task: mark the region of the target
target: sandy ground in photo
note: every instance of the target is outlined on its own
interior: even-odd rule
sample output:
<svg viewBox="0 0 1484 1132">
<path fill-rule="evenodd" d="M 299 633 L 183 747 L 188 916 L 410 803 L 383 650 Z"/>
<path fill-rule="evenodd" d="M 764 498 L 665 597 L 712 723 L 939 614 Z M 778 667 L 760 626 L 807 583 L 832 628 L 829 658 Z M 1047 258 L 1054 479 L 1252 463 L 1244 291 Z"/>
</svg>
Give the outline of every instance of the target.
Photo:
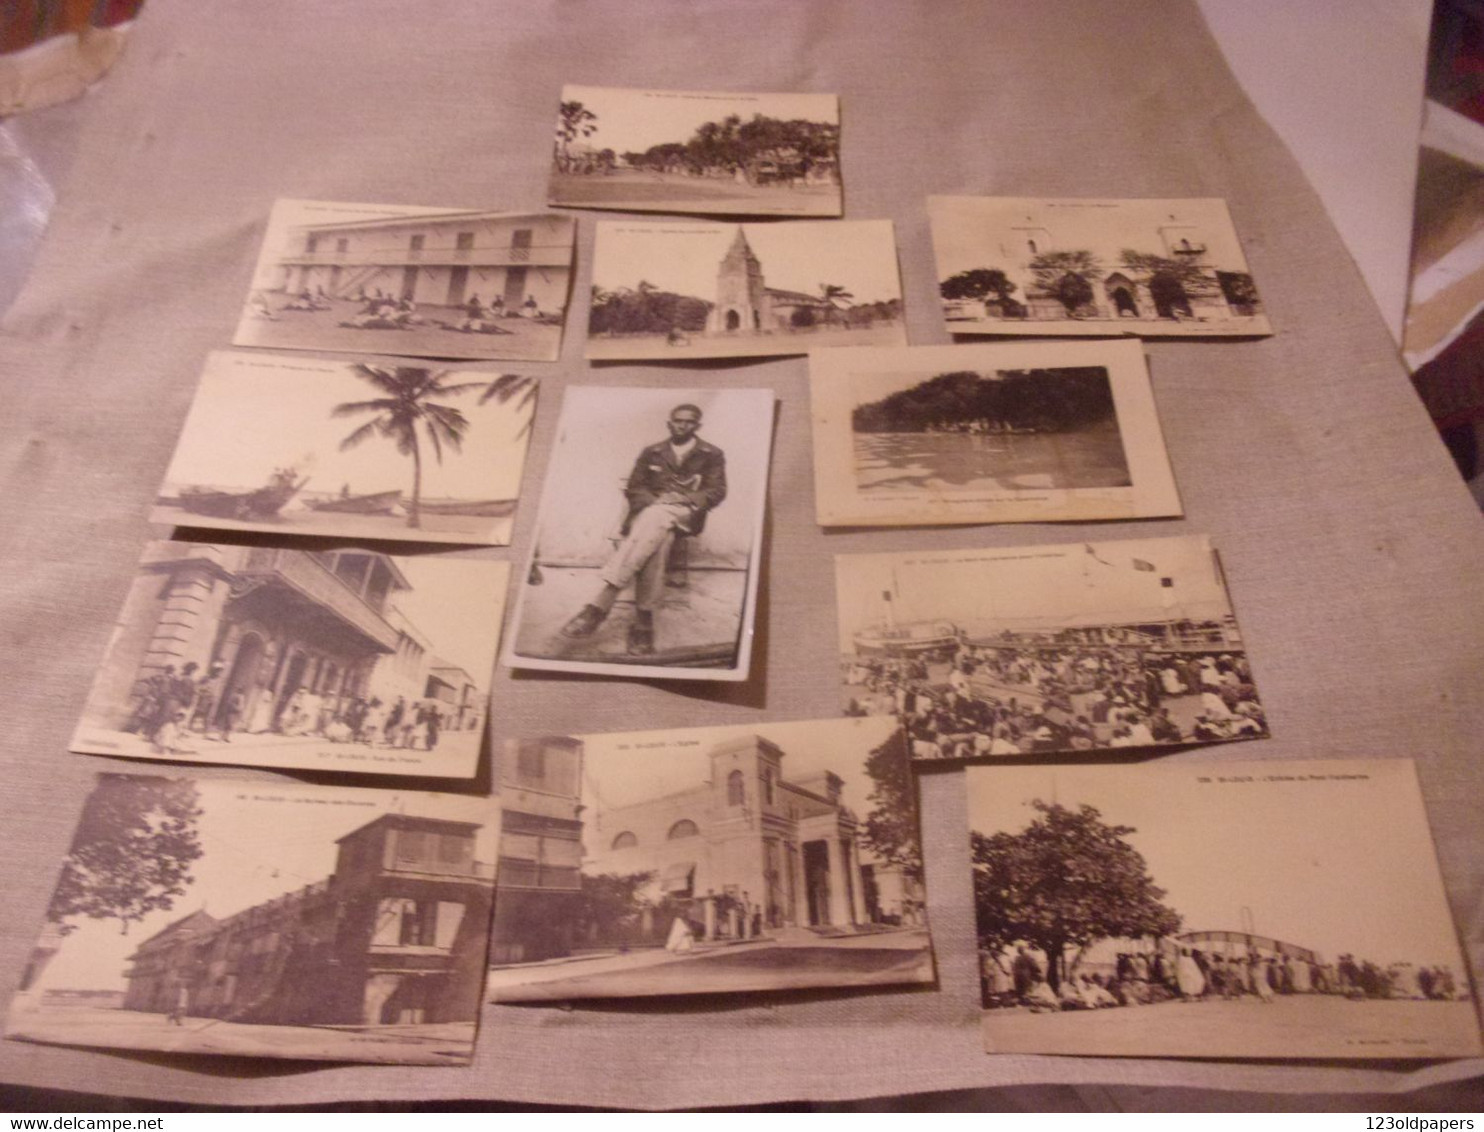
<svg viewBox="0 0 1484 1132">
<path fill-rule="evenodd" d="M 587 337 L 584 356 L 591 360 L 645 359 L 666 360 L 719 357 L 776 356 L 807 353 L 812 349 L 841 346 L 900 346 L 906 344 L 902 323 L 892 321 L 867 328 L 817 327 L 792 331 L 786 330 L 768 331 L 752 334 L 690 332 L 679 344 L 670 344 L 664 334 L 600 335 Z"/>
<path fill-rule="evenodd" d="M 753 942 L 698 946 L 689 953 L 674 954 L 658 947 L 492 969 L 486 982 L 490 1002 L 545 1001 L 590 998 L 861 986 L 929 982 L 934 978 L 928 933 L 922 929 L 902 929 L 843 937 L 814 937 L 805 930 L 790 933 L 787 942 L 766 938 Z"/>
<path fill-rule="evenodd" d="M 420 303 L 415 314 L 424 324 L 406 330 L 343 327 L 338 324 L 360 313 L 364 304 L 346 300 L 331 300 L 331 309 L 315 311 L 280 310 L 289 297 L 278 292 L 265 296 L 278 317 L 273 320 L 244 316 L 232 341 L 240 346 L 337 351 L 468 359 L 556 360 L 563 328 L 524 318 L 504 318 L 497 323 L 507 334 L 487 334 L 463 332 L 434 325 L 438 321 L 457 324 L 465 317 L 465 310 Z"/>
<path fill-rule="evenodd" d="M 397 1064 L 466 1064 L 471 1060 L 476 1024 L 456 1023 L 362 1027 L 324 1027 L 236 1023 L 201 1017 L 185 1017 L 180 1025 L 171 1024 L 164 1014 L 85 1006 L 30 1005 L 17 1002 L 7 1020 L 6 1037 L 45 1043 L 125 1049 Z"/>
<path fill-rule="evenodd" d="M 619 209 L 741 214 L 781 214 L 834 217 L 842 214 L 842 190 L 838 184 L 754 186 L 728 179 L 690 177 L 686 174 L 624 169 L 605 174 L 551 173 L 548 198 L 552 204 Z"/>
<path fill-rule="evenodd" d="M 627 631 L 635 616 L 631 596 L 622 597 L 596 633 L 586 639 L 570 640 L 561 636 L 560 629 L 603 587 L 596 568 L 541 566 L 542 585 L 526 585 L 515 651 L 525 656 L 594 662 L 610 662 L 627 660 Z M 667 588 L 662 608 L 654 614 L 656 655 L 641 659 L 650 664 L 666 664 L 666 653 L 737 644 L 746 592 L 746 571 L 691 569 L 687 589 Z"/>
<path fill-rule="evenodd" d="M 1271 327 L 1265 315 L 1205 319 L 1198 317 L 1189 318 L 1081 317 L 1076 318 L 1034 317 L 1011 319 L 989 317 L 969 318 L 945 318 L 945 327 L 951 334 L 1005 336 L 1034 335 L 1076 337 L 1114 337 L 1122 335 L 1185 337 L 1256 337 L 1272 334 Z"/>
<path fill-rule="evenodd" d="M 1038 1014 L 1021 1007 L 987 1011 L 982 1022 L 985 1045 L 990 1052 L 1102 1055 L 1220 1057 L 1432 1058 L 1478 1054 L 1479 1024 L 1472 1002 L 1393 1000 L 1353 1000 L 1331 995 L 1279 996 L 1269 1005 L 1250 998 L 1228 1001 L 1174 1001 L 1146 1006 Z"/>
<path fill-rule="evenodd" d="M 289 736 L 273 733 L 234 732 L 226 742 L 215 732 L 209 737 L 195 731 L 182 734 L 171 753 L 156 751 L 150 742 L 138 734 L 83 725 L 71 746 L 85 753 L 130 757 L 225 763 L 249 761 L 253 764 L 308 769 L 330 769 L 364 773 L 407 773 L 438 774 L 438 763 L 458 768 L 457 775 L 472 777 L 479 753 L 481 730 L 442 731 L 433 752 L 358 743 L 335 743 L 318 736 Z"/>
</svg>

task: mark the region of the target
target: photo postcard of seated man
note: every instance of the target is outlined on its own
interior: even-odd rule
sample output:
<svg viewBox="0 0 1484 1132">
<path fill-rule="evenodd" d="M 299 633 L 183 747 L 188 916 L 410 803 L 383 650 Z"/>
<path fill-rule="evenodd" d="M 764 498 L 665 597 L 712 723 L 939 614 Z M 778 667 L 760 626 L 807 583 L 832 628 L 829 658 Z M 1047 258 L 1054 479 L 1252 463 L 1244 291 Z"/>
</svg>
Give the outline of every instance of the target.
<svg viewBox="0 0 1484 1132">
<path fill-rule="evenodd" d="M 836 569 L 842 706 L 846 715 L 892 715 L 903 721 L 914 760 L 925 762 L 1064 757 L 1066 753 L 1120 760 L 1139 750 L 1267 738 L 1269 727 L 1217 554 L 1205 535 L 1107 542 L 836 556 Z"/>
<path fill-rule="evenodd" d="M 150 517 L 152 521 L 177 526 L 372 540 L 494 545 L 509 544 L 538 390 L 537 379 L 524 375 L 383 359 L 349 362 L 236 350 L 210 353 Z"/>
<path fill-rule="evenodd" d="M 480 1014 L 500 831 L 499 798 L 211 778 L 137 776 L 105 773 L 87 798 L 4 1030 L 6 1039 L 47 1044 L 180 1054 L 414 1065 L 469 1065 Z"/>
<path fill-rule="evenodd" d="M 840 171 L 840 115 L 837 95 L 817 93 L 735 93 L 631 89 L 566 85 L 561 91 L 548 189 L 548 203 L 568 207 L 720 215 L 839 217 L 844 209 Z"/>
<path fill-rule="evenodd" d="M 1041 342 L 821 350 L 809 355 L 818 523 L 824 526 L 887 526 L 1103 520 L 1178 516 L 1181 511 L 1140 343 L 1129 339 L 1091 342 Z"/>
<path fill-rule="evenodd" d="M 1479 1022 L 1411 758 L 1372 760 L 1167 761 L 1123 766 L 975 766 L 965 771 L 986 1052 L 1085 1056 L 1294 1059 L 1442 1059 L 1480 1056 Z"/>
<path fill-rule="evenodd" d="M 510 740 L 501 754 L 499 778 L 508 836 L 500 860 L 487 996 L 497 1003 L 708 994 L 732 996 L 820 988 L 914 988 L 934 981 L 915 787 L 901 733 L 893 720 L 873 717 Z"/>
<path fill-rule="evenodd" d="M 946 330 L 959 335 L 1095 337 L 1260 337 L 1273 333 L 1224 199 L 1053 199 L 929 196 L 928 208 Z"/>
<path fill-rule="evenodd" d="M 522 213 L 281 199 L 273 207 L 245 306 L 233 339 L 233 345 L 425 357 L 550 361 L 558 357 L 572 279 L 575 219 L 552 213 Z"/>
<path fill-rule="evenodd" d="M 345 543 L 311 547 L 221 544 L 173 540 L 146 544 L 69 747 L 78 754 L 345 773 L 473 779 L 484 743 L 490 688 L 510 570 L 509 563 L 469 556 L 468 551 L 402 556 Z"/>
<path fill-rule="evenodd" d="M 518 577 L 515 613 L 503 660 L 508 666 L 653 678 L 745 681 L 749 670 L 775 400 L 771 390 L 576 386 L 567 389 L 546 478 L 529 565 Z"/>
<path fill-rule="evenodd" d="M 892 222 L 884 220 L 734 224 L 687 222 L 598 221 L 594 243 L 592 292 L 584 356 L 593 361 L 636 360 L 684 361 L 689 359 L 801 354 L 831 346 L 906 346 L 905 321 Z"/>
</svg>

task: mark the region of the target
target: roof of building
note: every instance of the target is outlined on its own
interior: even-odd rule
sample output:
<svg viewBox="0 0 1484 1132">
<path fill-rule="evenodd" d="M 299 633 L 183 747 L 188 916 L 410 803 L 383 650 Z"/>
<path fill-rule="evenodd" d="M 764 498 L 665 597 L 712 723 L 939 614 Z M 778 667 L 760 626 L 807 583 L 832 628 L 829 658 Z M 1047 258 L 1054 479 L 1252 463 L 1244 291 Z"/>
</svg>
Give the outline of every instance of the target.
<svg viewBox="0 0 1484 1132">
<path fill-rule="evenodd" d="M 777 288 L 764 287 L 766 294 L 775 299 L 780 299 L 793 304 L 834 309 L 834 303 L 821 297 L 800 292 Z"/>
<path fill-rule="evenodd" d="M 337 844 L 362 834 L 380 825 L 386 825 L 392 828 L 417 829 L 438 828 L 448 832 L 466 832 L 472 834 L 483 828 L 482 823 L 475 823 L 417 815 L 397 814 L 383 814 L 335 840 Z"/>
<path fill-rule="evenodd" d="M 182 929 L 196 921 L 201 921 L 193 925 L 192 930 L 209 930 L 217 925 L 218 921 L 208 913 L 203 907 L 189 913 L 170 923 L 141 942 L 135 949 L 136 955 L 149 945 L 169 935 L 178 934 Z"/>
<path fill-rule="evenodd" d="M 535 222 L 567 219 L 548 213 L 493 212 L 485 211 L 451 211 L 426 213 L 419 215 L 295 225 L 295 231 L 302 233 L 366 231 L 460 223 L 476 223 L 495 220 L 526 221 Z"/>
</svg>

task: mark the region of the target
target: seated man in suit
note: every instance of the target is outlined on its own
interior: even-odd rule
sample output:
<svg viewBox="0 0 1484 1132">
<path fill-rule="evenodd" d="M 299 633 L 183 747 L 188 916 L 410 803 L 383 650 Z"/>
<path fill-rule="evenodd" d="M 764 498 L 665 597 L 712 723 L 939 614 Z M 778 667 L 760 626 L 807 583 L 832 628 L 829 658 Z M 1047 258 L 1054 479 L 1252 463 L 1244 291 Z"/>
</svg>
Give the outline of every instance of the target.
<svg viewBox="0 0 1484 1132">
<path fill-rule="evenodd" d="M 644 656 L 655 652 L 654 615 L 663 595 L 665 563 L 675 537 L 699 535 L 709 512 L 724 500 L 726 493 L 725 457 L 723 451 L 696 436 L 703 415 L 696 405 L 682 404 L 672 409 L 667 424 L 670 437 L 642 450 L 624 487 L 628 507 L 615 550 L 600 572 L 604 588 L 560 630 L 568 638 L 590 637 L 605 620 L 623 587 L 634 581 L 636 614 L 628 634 L 628 652 Z"/>
</svg>

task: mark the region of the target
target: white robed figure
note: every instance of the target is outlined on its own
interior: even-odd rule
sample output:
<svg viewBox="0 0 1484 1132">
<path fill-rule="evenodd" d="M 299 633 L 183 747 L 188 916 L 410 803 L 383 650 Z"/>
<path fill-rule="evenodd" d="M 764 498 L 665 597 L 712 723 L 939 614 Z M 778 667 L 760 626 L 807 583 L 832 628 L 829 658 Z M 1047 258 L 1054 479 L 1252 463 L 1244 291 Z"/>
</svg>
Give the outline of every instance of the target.
<svg viewBox="0 0 1484 1132">
<path fill-rule="evenodd" d="M 1275 993 L 1272 984 L 1273 965 L 1271 960 L 1254 962 L 1253 967 L 1255 986 L 1256 992 L 1261 1002 L 1270 1003 L 1274 1001 Z"/>
<path fill-rule="evenodd" d="M 1196 998 L 1205 992 L 1205 978 L 1194 958 L 1186 949 L 1181 949 L 1176 965 L 1177 983 L 1181 995 L 1187 998 Z"/>
<path fill-rule="evenodd" d="M 694 943 L 694 937 L 690 926 L 684 917 L 676 916 L 672 923 L 665 946 L 667 951 L 678 953 L 692 950 Z"/>
</svg>

